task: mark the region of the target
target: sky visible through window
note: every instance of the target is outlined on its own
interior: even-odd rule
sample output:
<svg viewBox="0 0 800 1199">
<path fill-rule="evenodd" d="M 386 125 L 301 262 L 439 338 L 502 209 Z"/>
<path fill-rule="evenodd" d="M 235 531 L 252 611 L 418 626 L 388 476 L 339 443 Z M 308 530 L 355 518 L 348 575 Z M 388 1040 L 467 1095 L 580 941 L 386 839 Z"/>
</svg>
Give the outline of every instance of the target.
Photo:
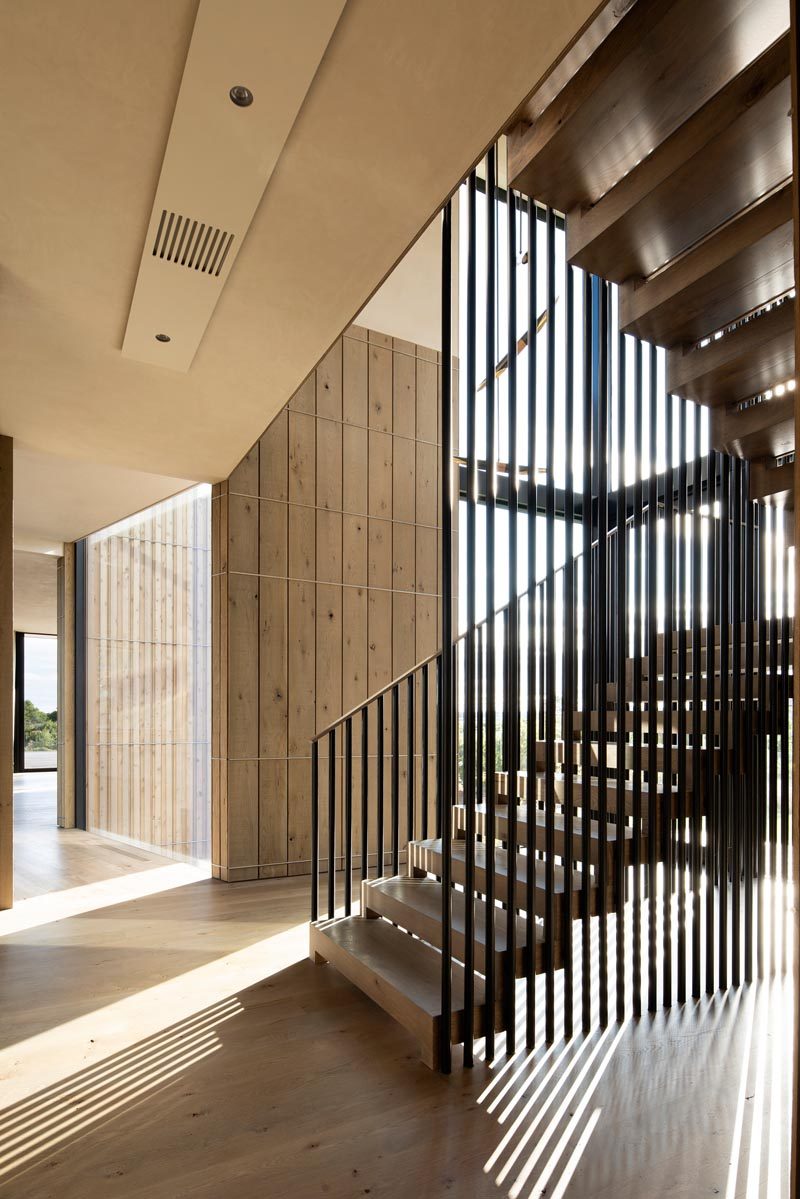
<svg viewBox="0 0 800 1199">
<path fill-rule="evenodd" d="M 57 640 L 55 636 L 26 634 L 24 651 L 25 673 L 24 698 L 30 701 L 43 712 L 51 712 L 57 710 Z"/>
</svg>

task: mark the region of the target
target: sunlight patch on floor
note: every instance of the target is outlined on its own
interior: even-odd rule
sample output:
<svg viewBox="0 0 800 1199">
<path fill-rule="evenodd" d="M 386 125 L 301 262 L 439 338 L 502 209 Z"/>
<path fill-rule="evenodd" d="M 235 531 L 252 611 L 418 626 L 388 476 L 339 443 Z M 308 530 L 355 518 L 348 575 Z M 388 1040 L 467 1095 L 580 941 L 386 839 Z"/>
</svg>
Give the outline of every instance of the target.
<svg viewBox="0 0 800 1199">
<path fill-rule="evenodd" d="M 128 873 L 117 877 L 17 901 L 12 909 L 0 912 L 0 938 L 110 906 L 150 896 L 190 884 L 210 877 L 210 869 L 175 863 L 165 866 Z"/>
</svg>

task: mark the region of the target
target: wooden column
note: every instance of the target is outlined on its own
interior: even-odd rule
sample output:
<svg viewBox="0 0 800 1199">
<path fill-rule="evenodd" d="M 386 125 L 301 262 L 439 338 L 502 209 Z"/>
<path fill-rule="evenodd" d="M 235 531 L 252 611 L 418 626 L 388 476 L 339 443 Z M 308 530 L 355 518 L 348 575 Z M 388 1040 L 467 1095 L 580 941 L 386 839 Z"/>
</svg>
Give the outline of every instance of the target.
<svg viewBox="0 0 800 1199">
<path fill-rule="evenodd" d="M 797 895 L 797 887 L 800 876 L 800 813 L 797 806 L 800 793 L 800 755 L 797 751 L 800 734 L 800 704 L 793 704 L 793 733 L 792 824 L 792 864 L 795 892 L 793 915 L 793 980 L 794 1024 L 792 1100 L 792 1128 L 790 1178 L 790 1195 L 800 1195 L 800 1150 L 798 1143 L 800 1128 L 800 908 Z M 794 263 L 796 292 L 795 307 L 795 360 L 800 368 L 800 330 L 797 314 L 800 303 L 800 116 L 798 112 L 798 37 L 800 33 L 800 0 L 791 0 L 791 59 L 793 179 L 793 204 Z M 800 524 L 800 461 L 796 454 L 794 466 L 794 545 L 799 545 L 798 528 Z M 795 635 L 793 645 L 795 678 L 800 677 L 800 639 Z M 795 388 L 794 429 L 800 428 L 800 389 Z M 800 595 L 800 555 L 795 553 L 795 597 Z"/>
<path fill-rule="evenodd" d="M 57 565 L 57 637 L 58 659 L 58 744 L 57 775 L 57 821 L 60 828 L 75 828 L 75 558 L 75 543 L 67 543 Z"/>
<path fill-rule="evenodd" d="M 13 691 L 14 669 L 13 594 L 13 443 L 10 437 L 0 436 L 0 910 L 13 906 Z"/>
</svg>

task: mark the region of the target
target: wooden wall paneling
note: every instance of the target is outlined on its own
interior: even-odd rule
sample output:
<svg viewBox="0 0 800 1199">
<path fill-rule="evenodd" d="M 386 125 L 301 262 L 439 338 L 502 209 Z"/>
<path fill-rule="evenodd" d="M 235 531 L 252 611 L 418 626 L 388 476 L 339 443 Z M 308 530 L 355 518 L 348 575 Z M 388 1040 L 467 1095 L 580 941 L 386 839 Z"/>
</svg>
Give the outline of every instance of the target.
<svg viewBox="0 0 800 1199">
<path fill-rule="evenodd" d="M 314 415 L 316 411 L 316 385 L 315 372 L 312 372 L 298 389 L 287 405 L 290 412 L 299 412 Z"/>
<path fill-rule="evenodd" d="M 368 592 L 368 695 L 373 694 L 392 679 L 392 605 L 393 597 L 391 592 L 372 588 Z"/>
<path fill-rule="evenodd" d="M 347 514 L 342 516 L 342 571 L 344 584 L 366 586 L 368 579 L 368 521 L 366 517 Z"/>
<path fill-rule="evenodd" d="M 288 504 L 288 564 L 289 578 L 313 580 L 315 576 L 316 564 L 316 515 L 314 507 Z"/>
<path fill-rule="evenodd" d="M 13 906 L 13 689 L 10 683 L 14 676 L 13 565 L 13 441 L 10 437 L 0 436 L 0 679 L 4 680 L 0 693 L 0 910 Z"/>
<path fill-rule="evenodd" d="M 326 419 L 318 419 L 316 423 L 317 435 L 316 458 L 316 503 L 318 507 L 341 511 L 343 504 L 342 471 L 342 455 L 343 429 L 341 423 Z"/>
<path fill-rule="evenodd" d="M 319 509 L 316 513 L 316 577 L 318 582 L 342 584 L 342 564 L 343 542 L 342 513 Z"/>
<path fill-rule="evenodd" d="M 286 578 L 288 569 L 288 523 L 289 505 L 283 502 L 266 499 L 260 500 L 259 541 L 260 548 L 258 570 L 260 574 Z"/>
<path fill-rule="evenodd" d="M 288 752 L 290 757 L 310 755 L 310 742 L 315 732 L 315 717 L 314 710 L 316 663 L 316 634 L 315 587 L 313 583 L 290 580 L 288 586 L 289 637 L 288 648 L 289 694 L 288 729 Z"/>
<path fill-rule="evenodd" d="M 413 524 L 403 524 L 395 521 L 391 523 L 392 546 L 392 570 L 391 585 L 394 591 L 415 591 L 416 551 L 416 530 Z M 413 654 L 413 641 L 410 649 Z"/>
<path fill-rule="evenodd" d="M 316 592 L 316 680 L 315 689 L 316 731 L 322 730 L 342 714 L 342 649 L 343 641 L 342 618 L 342 587 L 317 583 Z"/>
<path fill-rule="evenodd" d="M 342 399 L 343 371 L 343 348 L 342 339 L 338 339 L 322 360 L 316 370 L 316 413 L 318 417 L 329 418 L 335 421 L 341 421 L 343 416 Z"/>
<path fill-rule="evenodd" d="M 415 475 L 416 493 L 416 521 L 421 524 L 438 528 L 437 513 L 437 445 L 423 442 L 416 442 L 416 471 Z"/>
<path fill-rule="evenodd" d="M 288 497 L 290 502 L 311 505 L 316 503 L 315 487 L 316 479 L 316 421 L 312 415 L 300 412 L 290 412 L 288 431 L 288 462 L 289 466 L 288 485 Z"/>
<path fill-rule="evenodd" d="M 229 492 L 255 496 L 259 494 L 260 475 L 259 460 L 259 442 L 256 442 L 240 462 L 229 477 Z M 166 540 L 171 540 L 172 533 L 168 531 L 166 535 Z M 166 516 L 167 521 L 171 519 L 171 509 Z"/>
<path fill-rule="evenodd" d="M 342 605 L 343 650 L 342 655 L 342 710 L 346 712 L 365 701 L 368 695 L 368 601 L 366 588 L 345 586 L 343 590 Z"/>
<path fill-rule="evenodd" d="M 414 355 L 414 347 L 409 343 L 403 343 L 408 349 L 398 352 L 397 339 L 395 339 L 395 351 L 392 356 L 393 372 L 393 390 L 392 403 L 393 407 L 392 428 L 395 437 L 414 438 L 416 434 L 416 359 Z"/>
<path fill-rule="evenodd" d="M 416 360 L 416 402 L 415 409 L 416 431 L 415 435 L 418 440 L 436 443 L 438 439 L 438 369 L 434 353 L 433 359 L 429 361 L 419 356 Z"/>
<path fill-rule="evenodd" d="M 392 676 L 397 677 L 411 669 L 417 660 L 416 655 L 416 596 L 412 593 L 394 591 L 392 598 Z"/>
<path fill-rule="evenodd" d="M 342 414 L 344 422 L 367 428 L 368 423 L 368 347 L 365 339 L 356 339 L 346 334 L 342 343 L 343 369 L 343 387 Z"/>
<path fill-rule="evenodd" d="M 368 508 L 368 432 L 366 428 L 345 424 L 342 429 L 342 473 L 343 477 L 342 500 L 342 510 L 347 513 L 367 514 Z"/>
<path fill-rule="evenodd" d="M 367 579 L 369 587 L 374 588 L 390 589 L 392 585 L 392 521 L 381 519 L 368 519 L 368 570 Z"/>
<path fill-rule="evenodd" d="M 287 874 L 288 846 L 288 759 L 284 756 L 262 759 L 259 766 L 259 878 L 283 877 Z"/>
<path fill-rule="evenodd" d="M 391 348 L 391 339 L 384 339 L 384 344 L 373 344 L 371 336 L 369 345 L 368 368 L 368 421 L 370 429 L 386 432 L 392 432 L 393 378 L 393 365 Z"/>
<path fill-rule="evenodd" d="M 259 840 L 259 762 L 255 758 L 244 760 L 229 759 L 228 764 L 229 805 L 228 810 L 228 881 L 244 881 L 257 879 L 259 875 L 258 862 Z"/>
<path fill-rule="evenodd" d="M 288 490 L 289 461 L 288 452 L 288 439 L 289 417 L 288 410 L 284 409 L 275 418 L 261 437 L 260 446 L 260 474 L 259 495 L 263 498 L 287 501 L 289 497 Z"/>
<path fill-rule="evenodd" d="M 229 538 L 229 570 L 233 573 L 248 573 L 257 574 L 259 570 L 259 510 L 260 502 L 258 498 L 230 493 L 228 501 Z M 172 611 L 172 605 L 167 604 L 166 611 Z M 168 551 L 172 548 L 167 546 Z"/>
<path fill-rule="evenodd" d="M 391 519 L 392 505 L 393 446 L 391 437 L 388 433 L 370 431 L 368 450 L 368 511 L 370 516 L 387 519 Z"/>
<path fill-rule="evenodd" d="M 395 436 L 393 440 L 393 480 L 392 517 L 394 521 L 413 524 L 416 518 L 415 476 L 416 472 L 416 444 L 413 440 Z"/>
<path fill-rule="evenodd" d="M 290 584 L 284 579 L 261 578 L 259 586 L 259 618 L 260 632 L 259 653 L 260 675 L 259 704 L 259 757 L 272 759 L 285 758 L 288 752 L 289 680 L 289 654 L 290 634 L 288 596 Z"/>
</svg>

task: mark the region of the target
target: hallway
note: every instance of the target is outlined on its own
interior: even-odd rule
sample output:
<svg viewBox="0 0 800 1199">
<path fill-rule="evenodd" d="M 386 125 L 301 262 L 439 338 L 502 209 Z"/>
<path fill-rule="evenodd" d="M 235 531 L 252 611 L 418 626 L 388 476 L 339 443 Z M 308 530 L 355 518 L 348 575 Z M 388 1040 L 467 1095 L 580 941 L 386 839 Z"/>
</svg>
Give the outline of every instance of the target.
<svg viewBox="0 0 800 1199">
<path fill-rule="evenodd" d="M 134 867 L 120 855 L 116 876 L 91 884 L 80 860 L 82 834 L 60 834 L 78 840 L 68 854 L 51 853 L 51 897 L 27 899 L 0 916 L 0 977 L 4 998 L 0 1074 L 3 1079 L 0 1192 L 18 1199 L 160 1199 L 242 1197 L 397 1196 L 401 1187 L 419 1196 L 554 1196 L 641 1199 L 641 1195 L 770 1197 L 786 1193 L 788 1031 L 780 1031 L 790 998 L 778 982 L 668 1011 L 534 1053 L 442 1077 L 420 1065 L 414 1040 L 334 970 L 307 962 L 307 879 L 220 885 L 189 866 L 156 860 Z M 19 838 L 20 877 L 36 878 L 34 839 Z"/>
</svg>

